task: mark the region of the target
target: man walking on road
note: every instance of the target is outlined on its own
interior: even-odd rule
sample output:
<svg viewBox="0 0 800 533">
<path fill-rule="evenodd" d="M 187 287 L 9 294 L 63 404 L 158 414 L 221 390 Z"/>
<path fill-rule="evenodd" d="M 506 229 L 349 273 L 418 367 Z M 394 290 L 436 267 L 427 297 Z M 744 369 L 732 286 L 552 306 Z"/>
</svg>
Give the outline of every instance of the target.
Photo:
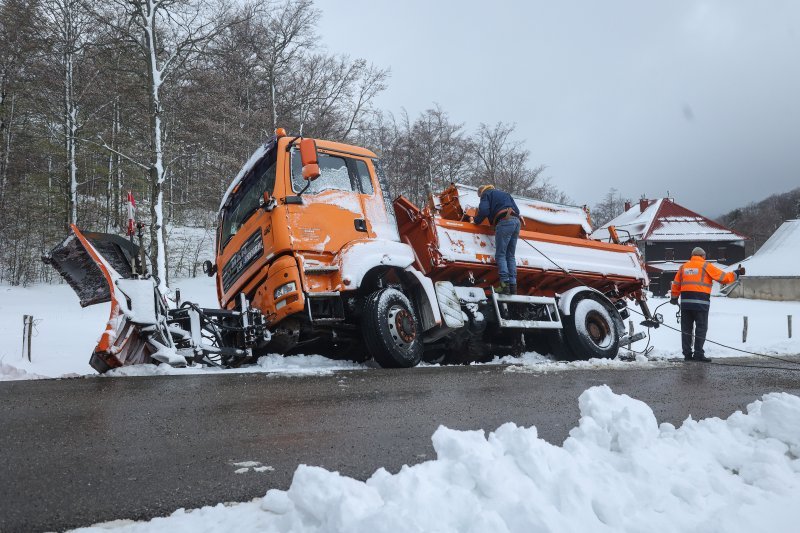
<svg viewBox="0 0 800 533">
<path fill-rule="evenodd" d="M 515 251 L 521 225 L 519 208 L 511 195 L 503 191 L 495 189 L 493 185 L 483 185 L 478 188 L 480 199 L 478 211 L 474 220 L 474 224 L 480 224 L 484 219 L 488 219 L 495 228 L 495 257 L 499 272 L 500 283 L 496 288 L 497 292 L 504 294 L 516 294 L 517 286 Z"/>
<path fill-rule="evenodd" d="M 726 273 L 711 263 L 706 261 L 706 253 L 701 247 L 694 247 L 691 259 L 680 267 L 672 283 L 671 292 L 671 303 L 677 306 L 680 295 L 680 303 L 682 342 L 682 352 L 686 361 L 696 361 L 707 362 L 712 360 L 705 356 L 703 347 L 708 327 L 708 318 L 713 280 L 723 284 L 729 284 L 745 274 L 745 270 L 741 265 L 735 271 Z M 692 331 L 694 327 L 694 347 L 692 347 Z"/>
</svg>

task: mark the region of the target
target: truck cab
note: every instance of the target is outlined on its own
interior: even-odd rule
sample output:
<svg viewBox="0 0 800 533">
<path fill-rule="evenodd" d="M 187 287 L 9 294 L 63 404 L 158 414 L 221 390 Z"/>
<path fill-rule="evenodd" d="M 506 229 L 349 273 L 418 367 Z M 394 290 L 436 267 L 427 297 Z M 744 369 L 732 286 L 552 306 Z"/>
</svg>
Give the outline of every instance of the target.
<svg viewBox="0 0 800 533">
<path fill-rule="evenodd" d="M 221 307 L 234 309 L 242 292 L 252 306 L 260 310 L 271 327 L 281 323 L 275 330 L 269 351 L 289 352 L 296 346 L 318 338 L 321 347 L 340 344 L 341 350 L 352 349 L 359 339 L 347 321 L 355 312 L 356 301 L 349 302 L 343 296 L 366 291 L 381 284 L 380 278 L 389 267 L 405 269 L 413 262 L 413 253 L 408 245 L 401 243 L 386 182 L 376 155 L 367 149 L 328 141 L 314 141 L 309 156 L 318 167 L 318 176 L 304 177 L 304 163 L 300 140 L 280 132 L 256 151 L 234 180 L 223 198 L 219 213 L 216 254 L 217 291 Z"/>
</svg>

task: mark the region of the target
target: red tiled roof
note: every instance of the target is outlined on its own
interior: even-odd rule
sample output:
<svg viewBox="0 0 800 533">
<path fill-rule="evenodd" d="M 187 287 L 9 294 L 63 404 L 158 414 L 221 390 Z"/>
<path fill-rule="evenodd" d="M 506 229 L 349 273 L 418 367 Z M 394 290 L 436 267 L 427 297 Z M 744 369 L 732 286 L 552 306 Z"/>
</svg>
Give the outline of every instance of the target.
<svg viewBox="0 0 800 533">
<path fill-rule="evenodd" d="M 642 200 L 614 219 L 592 233 L 593 238 L 603 240 L 608 238 L 608 226 L 614 225 L 620 232 L 621 238 L 629 235 L 637 240 L 666 241 L 740 241 L 748 238 L 741 234 L 688 209 L 667 198 L 653 200 Z"/>
</svg>

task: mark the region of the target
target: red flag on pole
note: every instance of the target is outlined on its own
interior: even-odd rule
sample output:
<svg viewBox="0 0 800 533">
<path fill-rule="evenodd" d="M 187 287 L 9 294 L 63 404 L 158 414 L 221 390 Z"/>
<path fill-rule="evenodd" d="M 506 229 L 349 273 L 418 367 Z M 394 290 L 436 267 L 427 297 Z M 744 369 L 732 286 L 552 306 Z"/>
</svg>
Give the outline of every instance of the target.
<svg viewBox="0 0 800 533">
<path fill-rule="evenodd" d="M 131 191 L 128 191 L 127 196 L 127 210 L 128 214 L 127 233 L 128 236 L 133 236 L 135 233 L 135 210 L 136 206 L 134 197 Z"/>
</svg>

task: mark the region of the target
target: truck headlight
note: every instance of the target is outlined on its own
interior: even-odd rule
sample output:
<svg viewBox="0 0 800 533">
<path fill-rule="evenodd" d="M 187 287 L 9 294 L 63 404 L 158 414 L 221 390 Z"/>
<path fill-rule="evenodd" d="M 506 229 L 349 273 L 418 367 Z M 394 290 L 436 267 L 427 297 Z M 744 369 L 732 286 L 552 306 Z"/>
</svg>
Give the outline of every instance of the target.
<svg viewBox="0 0 800 533">
<path fill-rule="evenodd" d="M 289 282 L 275 289 L 274 294 L 274 299 L 278 299 L 285 295 L 296 291 L 296 286 L 295 282 Z"/>
</svg>

